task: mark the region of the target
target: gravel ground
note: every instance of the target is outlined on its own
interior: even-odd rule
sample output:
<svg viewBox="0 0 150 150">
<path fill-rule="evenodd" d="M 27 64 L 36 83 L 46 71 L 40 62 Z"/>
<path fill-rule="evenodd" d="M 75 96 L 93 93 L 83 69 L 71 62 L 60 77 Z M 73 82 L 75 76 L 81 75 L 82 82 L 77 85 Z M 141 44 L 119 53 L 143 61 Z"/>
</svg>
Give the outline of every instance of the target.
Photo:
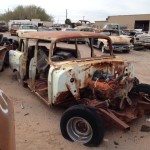
<svg viewBox="0 0 150 150">
<path fill-rule="evenodd" d="M 9 68 L 7 68 L 2 72 L 0 72 L 0 88 L 7 93 L 7 94 L 14 103 L 15 116 L 16 136 L 16 144 L 17 150 L 70 150 L 74 149 L 87 150 L 91 149 L 96 150 L 112 150 L 116 149 L 123 150 L 134 150 L 132 149 L 141 150 L 150 150 L 150 132 L 141 132 L 140 130 L 142 125 L 146 125 L 150 126 L 150 122 L 146 122 L 147 117 L 145 116 L 139 119 L 132 122 L 130 131 L 126 132 L 116 129 L 112 128 L 107 130 L 105 134 L 104 140 L 100 146 L 96 148 L 90 148 L 82 145 L 78 143 L 73 143 L 66 140 L 62 137 L 59 126 L 61 116 L 65 109 L 54 107 L 49 107 L 43 102 L 27 88 L 23 88 L 17 81 L 17 78 Z M 136 51 L 132 50 L 129 54 L 116 54 L 122 56 L 135 65 L 135 75 L 139 78 L 141 82 L 145 83 L 150 84 L 150 76 L 149 78 L 150 72 L 150 51 L 146 50 L 140 51 Z M 81 45 L 84 51 L 86 45 Z M 83 54 L 86 52 L 82 51 L 81 53 Z"/>
</svg>

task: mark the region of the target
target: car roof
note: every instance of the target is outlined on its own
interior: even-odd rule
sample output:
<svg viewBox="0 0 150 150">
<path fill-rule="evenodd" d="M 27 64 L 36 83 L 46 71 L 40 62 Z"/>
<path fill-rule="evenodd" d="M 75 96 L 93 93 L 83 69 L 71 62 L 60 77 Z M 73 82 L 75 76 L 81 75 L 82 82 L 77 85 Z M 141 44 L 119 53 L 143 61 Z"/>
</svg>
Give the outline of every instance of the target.
<svg viewBox="0 0 150 150">
<path fill-rule="evenodd" d="M 74 31 L 56 31 L 46 32 L 42 31 L 44 32 L 31 32 L 22 34 L 20 37 L 21 38 L 36 39 L 47 40 L 51 41 L 52 40 L 59 40 L 64 39 L 75 38 L 73 39 L 78 38 L 100 38 L 109 39 L 109 37 L 108 36 L 97 33 L 91 32 Z"/>
</svg>

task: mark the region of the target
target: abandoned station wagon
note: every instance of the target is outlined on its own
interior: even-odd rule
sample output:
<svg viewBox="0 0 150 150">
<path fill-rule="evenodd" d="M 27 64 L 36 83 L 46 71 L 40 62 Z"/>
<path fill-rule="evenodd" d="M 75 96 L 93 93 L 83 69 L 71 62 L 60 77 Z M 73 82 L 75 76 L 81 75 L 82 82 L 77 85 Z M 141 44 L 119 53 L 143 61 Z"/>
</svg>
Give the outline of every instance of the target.
<svg viewBox="0 0 150 150">
<path fill-rule="evenodd" d="M 150 86 L 145 84 L 139 84 L 138 80 L 134 75 L 134 66 L 122 58 L 113 55 L 111 39 L 107 36 L 89 32 L 70 32 L 53 31 L 51 32 L 35 32 L 23 34 L 20 38 L 20 46 L 18 50 L 9 50 L 9 61 L 11 69 L 16 72 L 19 81 L 25 86 L 27 86 L 41 98 L 47 105 L 61 105 L 69 107 L 62 116 L 60 123 L 61 132 L 63 137 L 71 141 L 76 141 L 88 146 L 98 146 L 102 140 L 104 135 L 104 121 L 106 126 L 108 123 L 122 129 L 129 129 L 129 125 L 127 123 L 138 117 L 150 112 L 150 103 L 149 96 Z M 111 53 L 108 55 L 100 55 L 93 47 L 93 39 L 95 38 L 106 39 Z M 90 47 L 77 42 L 78 38 L 87 38 L 90 42 Z M 76 39 L 74 44 L 63 43 L 64 39 Z"/>
</svg>

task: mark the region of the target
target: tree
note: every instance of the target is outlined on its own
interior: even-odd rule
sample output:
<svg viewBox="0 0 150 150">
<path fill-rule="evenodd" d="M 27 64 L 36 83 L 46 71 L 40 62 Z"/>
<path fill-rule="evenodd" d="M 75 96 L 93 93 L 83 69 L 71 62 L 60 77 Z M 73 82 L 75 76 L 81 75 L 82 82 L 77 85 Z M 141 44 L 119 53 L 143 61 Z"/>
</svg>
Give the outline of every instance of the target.
<svg viewBox="0 0 150 150">
<path fill-rule="evenodd" d="M 71 20 L 70 19 L 66 19 L 65 22 L 65 24 L 71 24 Z"/>
<path fill-rule="evenodd" d="M 6 21 L 13 20 L 17 20 L 32 19 L 40 19 L 42 21 L 53 21 L 53 16 L 47 14 L 43 8 L 39 7 L 38 7 L 34 5 L 24 6 L 20 5 L 16 7 L 13 11 L 9 11 L 3 14 L 0 14 L 0 20 L 4 20 Z"/>
</svg>

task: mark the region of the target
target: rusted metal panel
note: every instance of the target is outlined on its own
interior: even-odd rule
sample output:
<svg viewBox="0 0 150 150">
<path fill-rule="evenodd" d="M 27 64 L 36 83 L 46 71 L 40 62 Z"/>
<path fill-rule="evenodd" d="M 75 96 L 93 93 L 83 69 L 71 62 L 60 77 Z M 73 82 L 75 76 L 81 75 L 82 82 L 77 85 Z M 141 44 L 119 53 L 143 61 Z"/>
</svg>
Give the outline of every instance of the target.
<svg viewBox="0 0 150 150">
<path fill-rule="evenodd" d="M 119 44 L 130 44 L 130 42 L 131 38 L 124 37 L 116 36 L 110 36 L 110 37 L 112 41 L 112 43 Z"/>
<path fill-rule="evenodd" d="M 2 46 L 0 46 L 0 70 L 4 69 L 3 68 L 5 57 L 8 50 L 6 47 Z"/>
<path fill-rule="evenodd" d="M 14 117 L 14 113 L 13 106 L 12 102 L 8 99 L 6 95 L 0 90 L 0 149 L 3 150 L 15 150 L 15 134 Z"/>
<path fill-rule="evenodd" d="M 0 46 L 0 70 L 2 70 L 4 63 L 9 64 L 9 60 L 6 56 L 7 52 L 10 50 L 15 48 L 12 44 L 8 44 L 10 45 Z"/>
<path fill-rule="evenodd" d="M 100 60 L 89 61 L 79 62 L 73 62 L 57 69 L 53 71 L 53 76 L 55 76 L 54 81 L 54 85 L 52 85 L 53 91 L 53 103 L 57 102 L 57 97 L 58 93 L 64 92 L 66 91 L 70 91 L 76 99 L 80 99 L 80 89 L 82 89 L 90 85 L 92 79 L 93 73 L 97 70 L 102 70 L 105 72 L 107 72 L 113 76 L 114 80 L 111 80 L 114 82 L 117 78 L 119 76 L 123 74 L 129 74 L 130 78 L 133 78 L 134 76 L 134 72 L 128 63 L 118 59 L 114 60 L 110 59 L 104 59 Z M 110 90 L 113 88 L 112 93 L 116 93 L 116 95 L 122 94 L 121 91 L 122 93 L 121 89 L 119 92 L 119 88 L 126 88 L 122 85 L 118 85 L 118 83 L 115 88 L 110 86 Z M 110 94 L 110 96 L 108 97 L 112 96 L 108 91 L 106 92 Z M 109 88 L 109 81 L 107 84 Z M 127 69 L 127 72 L 124 71 Z M 131 85 L 130 89 L 132 87 Z M 126 80 L 128 79 L 123 79 Z M 115 90 L 118 89 L 117 91 Z"/>
<path fill-rule="evenodd" d="M 19 37 L 23 38 L 27 38 L 36 39 L 55 40 L 57 41 L 58 40 L 76 38 L 102 38 L 107 39 L 109 40 L 108 36 L 96 33 L 89 32 L 71 31 L 73 32 L 69 31 L 63 31 L 65 32 L 57 31 L 54 31 L 50 32 L 38 32 L 34 33 L 34 32 L 29 33 L 25 33 Z"/>
</svg>

